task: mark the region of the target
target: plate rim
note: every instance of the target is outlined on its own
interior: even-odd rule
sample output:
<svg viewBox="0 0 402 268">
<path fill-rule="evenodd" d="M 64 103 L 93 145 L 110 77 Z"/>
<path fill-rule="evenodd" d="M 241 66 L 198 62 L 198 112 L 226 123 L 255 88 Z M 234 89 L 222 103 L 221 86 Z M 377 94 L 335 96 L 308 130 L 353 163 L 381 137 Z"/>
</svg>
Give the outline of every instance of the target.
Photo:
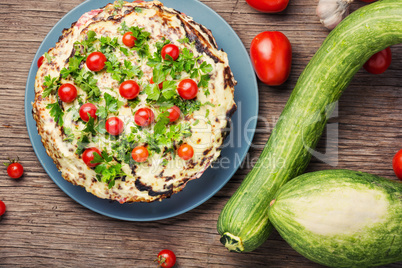
<svg viewBox="0 0 402 268">
<path fill-rule="evenodd" d="M 139 218 L 127 217 L 119 215 L 113 215 L 107 212 L 101 210 L 79 199 L 64 188 L 52 172 L 50 171 L 41 155 L 37 146 L 43 146 L 41 139 L 39 145 L 35 144 L 34 139 L 34 135 L 39 135 L 36 126 L 36 121 L 34 127 L 29 126 L 30 120 L 34 120 L 32 117 L 32 104 L 28 98 L 28 91 L 31 80 L 35 81 L 37 60 L 45 52 L 41 52 L 50 49 L 51 47 L 45 49 L 45 41 L 53 35 L 59 35 L 62 33 L 53 33 L 66 19 L 69 23 L 68 17 L 78 10 L 85 9 L 82 14 L 86 12 L 85 6 L 92 2 L 97 2 L 97 0 L 86 0 L 73 8 L 69 11 L 51 28 L 42 41 L 36 52 L 29 69 L 26 82 L 24 98 L 24 104 L 25 122 L 30 141 L 36 155 L 36 156 L 46 173 L 62 192 L 79 204 L 86 208 L 106 217 L 127 221 L 142 222 L 156 221 L 171 218 L 183 214 L 199 206 L 204 203 L 221 190 L 229 181 L 237 171 L 249 151 L 252 141 L 254 137 L 257 124 L 257 120 L 249 124 L 250 130 L 250 143 L 245 145 L 247 148 L 239 158 L 241 161 L 231 169 L 225 180 L 219 186 L 199 200 L 186 208 L 170 214 L 166 216 L 152 216 L 145 218 Z M 198 0 L 183 0 L 186 1 L 201 4 L 204 8 L 213 14 L 222 23 L 229 29 L 231 34 L 239 43 L 246 54 L 248 55 L 247 50 L 239 37 L 232 27 L 214 10 L 205 4 Z M 258 116 L 259 110 L 259 103 L 258 84 L 255 74 L 251 78 L 253 86 L 256 90 L 254 101 L 255 115 Z M 247 65 L 253 70 L 250 58 L 247 56 Z M 86 194 L 92 195 L 90 192 Z M 114 2 L 111 0 L 107 1 L 110 2 Z M 101 7 L 103 4 L 99 3 Z"/>
</svg>

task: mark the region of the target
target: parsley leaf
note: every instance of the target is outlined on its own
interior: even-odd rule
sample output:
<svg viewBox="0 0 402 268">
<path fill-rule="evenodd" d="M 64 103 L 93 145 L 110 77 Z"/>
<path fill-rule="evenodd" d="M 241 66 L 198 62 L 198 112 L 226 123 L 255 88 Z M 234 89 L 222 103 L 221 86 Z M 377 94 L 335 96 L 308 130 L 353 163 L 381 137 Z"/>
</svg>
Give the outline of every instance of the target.
<svg viewBox="0 0 402 268">
<path fill-rule="evenodd" d="M 160 95 L 160 91 L 158 87 L 158 84 L 149 84 L 145 87 L 144 91 L 147 95 L 147 100 L 151 100 L 156 101 L 158 100 Z"/>
<path fill-rule="evenodd" d="M 63 126 L 63 120 L 64 112 L 61 108 L 58 102 L 56 102 L 54 103 L 48 104 L 46 107 L 46 108 L 51 110 L 49 112 L 52 117 L 53 117 L 55 122 L 57 122 L 59 126 Z"/>
<path fill-rule="evenodd" d="M 46 52 L 45 51 L 44 55 L 47 60 L 48 64 L 49 63 L 51 62 L 53 57 L 52 57 Z"/>
<path fill-rule="evenodd" d="M 158 115 L 157 121 L 154 127 L 154 134 L 158 135 L 159 134 L 164 134 L 164 130 L 165 130 L 170 121 L 170 120 L 168 117 L 170 113 L 167 111 Z"/>
<path fill-rule="evenodd" d="M 176 82 L 172 81 L 165 81 L 163 82 L 162 95 L 163 95 L 165 99 L 170 99 L 174 96 L 177 95 L 176 88 Z"/>
<path fill-rule="evenodd" d="M 179 39 L 177 41 L 183 44 L 185 43 L 189 43 L 189 40 L 186 36 L 185 38 Z"/>
<path fill-rule="evenodd" d="M 82 136 L 78 139 L 77 144 L 77 148 L 75 153 L 79 155 L 81 155 L 87 146 L 88 146 L 89 142 L 89 137 L 86 135 L 80 135 Z"/>
<path fill-rule="evenodd" d="M 94 157 L 94 159 L 90 162 L 93 163 L 101 163 L 100 165 L 96 166 L 95 171 L 97 173 L 97 177 L 98 181 L 104 182 L 108 184 L 108 189 L 112 188 L 115 184 L 115 179 L 119 177 L 126 176 L 126 175 L 122 170 L 122 164 L 118 163 L 116 163 L 110 164 L 113 160 L 113 156 L 108 155 L 106 151 L 103 151 L 100 156 L 97 152 L 93 153 Z"/>
<path fill-rule="evenodd" d="M 74 135 L 72 130 L 70 129 L 72 128 L 64 127 L 63 126 L 63 130 L 66 137 L 62 140 L 64 141 L 71 142 L 73 142 L 74 138 Z"/>
<path fill-rule="evenodd" d="M 90 116 L 88 122 L 86 124 L 84 129 L 83 130 L 84 133 L 91 133 L 94 137 L 96 134 L 94 120 L 94 118 Z"/>
<path fill-rule="evenodd" d="M 45 88 L 43 91 L 42 96 L 42 98 L 45 98 L 51 94 L 55 93 L 59 85 L 59 82 L 57 77 L 53 77 L 53 78 L 49 75 L 48 75 L 44 77 L 44 84 L 43 84 Z"/>
<path fill-rule="evenodd" d="M 97 111 L 96 114 L 98 117 L 103 118 L 107 118 L 110 113 L 116 113 L 118 110 L 123 104 L 124 103 L 120 101 L 116 98 L 107 93 L 104 93 L 105 105 L 106 106 L 100 106 Z"/>
</svg>

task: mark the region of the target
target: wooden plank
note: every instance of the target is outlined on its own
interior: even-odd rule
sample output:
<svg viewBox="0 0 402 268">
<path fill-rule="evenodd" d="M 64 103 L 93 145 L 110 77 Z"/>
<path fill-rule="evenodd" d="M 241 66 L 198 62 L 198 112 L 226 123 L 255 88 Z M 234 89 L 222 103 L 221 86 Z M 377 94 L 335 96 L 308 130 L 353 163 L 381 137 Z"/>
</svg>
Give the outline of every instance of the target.
<svg viewBox="0 0 402 268">
<path fill-rule="evenodd" d="M 25 175 L 20 181 L 7 178 L 5 166 L 0 170 L 0 199 L 7 203 L 7 212 L 0 224 L 0 266 L 105 267 L 109 266 L 134 267 L 157 267 L 153 261 L 160 249 L 169 248 L 177 254 L 177 267 L 320 267 L 296 253 L 275 231 L 266 243 L 252 253 L 238 254 L 228 252 L 219 242 L 216 226 L 218 216 L 225 203 L 238 187 L 261 152 L 298 77 L 328 34 L 315 15 L 316 1 L 292 0 L 286 10 L 278 14 L 264 14 L 256 11 L 240 0 L 205 0 L 201 1 L 218 13 L 232 26 L 248 50 L 253 37 L 261 31 L 270 30 L 279 30 L 287 35 L 293 46 L 293 57 L 292 72 L 288 81 L 279 87 L 269 87 L 259 82 L 260 111 L 255 138 L 243 168 L 239 169 L 227 185 L 208 201 L 191 211 L 177 217 L 155 222 L 127 222 L 108 218 L 91 211 L 75 202 L 57 187 L 44 171 L 35 155 L 26 131 L 24 112 L 25 83 L 32 60 L 42 40 L 57 21 L 82 1 L 31 0 L 13 1 L 0 0 L 0 132 L 1 162 L 19 156 L 25 169 Z M 335 168 L 346 168 L 365 171 L 395 179 L 391 165 L 392 156 L 401 146 L 402 102 L 401 93 L 402 45 L 392 47 L 394 57 L 390 69 L 382 75 L 373 76 L 363 70 L 359 71 L 339 103 L 339 114 L 329 122 L 339 124 L 339 163 L 334 168 L 314 158 L 307 171 Z M 324 151 L 327 140 L 324 136 L 316 150 Z M 365 4 L 353 3 L 352 11 Z M 402 267 L 401 262 L 386 267 Z"/>
</svg>

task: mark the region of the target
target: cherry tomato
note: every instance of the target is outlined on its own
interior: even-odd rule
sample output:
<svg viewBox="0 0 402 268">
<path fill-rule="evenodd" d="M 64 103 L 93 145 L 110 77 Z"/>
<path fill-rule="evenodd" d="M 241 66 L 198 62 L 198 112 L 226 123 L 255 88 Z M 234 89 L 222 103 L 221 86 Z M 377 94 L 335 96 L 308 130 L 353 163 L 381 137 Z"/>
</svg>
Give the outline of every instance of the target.
<svg viewBox="0 0 402 268">
<path fill-rule="evenodd" d="M 122 40 L 123 44 L 130 48 L 135 46 L 135 41 L 138 39 L 132 35 L 132 32 L 128 32 L 124 34 Z"/>
<path fill-rule="evenodd" d="M 190 100 L 188 99 L 194 99 L 197 95 L 198 91 L 198 87 L 195 81 L 191 79 L 185 79 L 181 81 L 180 81 L 177 87 L 178 94 L 184 99 Z"/>
<path fill-rule="evenodd" d="M 289 0 L 246 0 L 246 1 L 250 6 L 259 11 L 267 13 L 274 13 L 282 11 L 287 7 Z"/>
<path fill-rule="evenodd" d="M 23 174 L 24 170 L 22 165 L 18 162 L 16 162 L 12 161 L 8 166 L 7 168 L 7 172 L 10 177 L 16 179 L 20 178 Z"/>
<path fill-rule="evenodd" d="M 42 56 L 38 59 L 37 63 L 38 69 L 44 62 L 44 58 L 45 60 L 44 56 Z"/>
<path fill-rule="evenodd" d="M 163 88 L 163 82 L 162 82 L 158 84 L 159 89 L 162 90 Z M 153 77 L 150 79 L 150 84 L 154 84 Z"/>
<path fill-rule="evenodd" d="M 192 158 L 194 154 L 194 151 L 192 146 L 188 144 L 183 144 L 179 147 L 178 152 L 178 156 L 184 160 L 188 160 Z"/>
<path fill-rule="evenodd" d="M 393 169 L 397 177 L 401 180 L 402 180 L 402 150 L 401 148 L 394 156 L 392 162 Z"/>
<path fill-rule="evenodd" d="M 250 56 L 255 71 L 259 79 L 264 83 L 271 86 L 280 85 L 286 81 L 290 73 L 292 57 L 292 50 L 290 42 L 285 35 L 280 32 L 274 31 L 275 32 L 264 31 L 253 38 L 250 48 Z"/>
<path fill-rule="evenodd" d="M 136 146 L 132 151 L 132 157 L 134 161 L 141 163 L 146 161 L 149 155 L 148 149 L 143 146 Z"/>
<path fill-rule="evenodd" d="M 77 96 L 77 90 L 75 86 L 73 84 L 69 83 L 64 83 L 66 84 L 61 85 L 58 90 L 58 94 L 61 101 L 68 103 L 74 101 Z"/>
<path fill-rule="evenodd" d="M 135 113 L 134 119 L 136 124 L 139 126 L 144 127 L 149 126 L 154 120 L 154 114 L 152 110 L 148 108 L 139 108 Z"/>
<path fill-rule="evenodd" d="M 160 266 L 164 268 L 170 268 L 174 266 L 176 262 L 176 256 L 171 250 L 165 249 L 161 251 L 158 254 L 157 260 Z"/>
<path fill-rule="evenodd" d="M 175 105 L 173 106 L 167 110 L 169 112 L 169 116 L 168 117 L 170 120 L 170 122 L 173 122 L 177 120 L 178 119 L 179 119 L 181 113 L 180 109 L 176 106 Z"/>
<path fill-rule="evenodd" d="M 105 127 L 107 132 L 112 135 L 116 136 L 121 134 L 123 132 L 124 128 L 124 124 L 122 120 L 117 117 L 110 117 L 106 122 Z"/>
<path fill-rule="evenodd" d="M 81 106 L 79 111 L 80 117 L 83 121 L 88 122 L 89 120 L 89 116 L 94 118 L 95 119 L 97 118 L 96 114 L 97 108 L 94 104 L 90 103 L 86 103 Z"/>
<path fill-rule="evenodd" d="M 6 211 L 6 206 L 4 202 L 0 200 L 0 216 L 4 215 L 4 214 Z"/>
<path fill-rule="evenodd" d="M 392 60 L 392 55 L 391 50 L 389 47 L 385 49 L 376 53 L 376 54 L 372 55 L 370 59 L 363 65 L 364 69 L 370 73 L 375 74 L 380 74 L 386 71 L 390 65 Z"/>
<path fill-rule="evenodd" d="M 86 64 L 89 70 L 96 72 L 101 71 L 104 67 L 107 60 L 106 56 L 103 53 L 99 52 L 93 52 L 87 57 Z"/>
<path fill-rule="evenodd" d="M 122 97 L 129 100 L 133 99 L 137 97 L 140 91 L 140 88 L 137 82 L 132 80 L 127 80 L 122 83 L 119 88 L 119 92 Z"/>
<path fill-rule="evenodd" d="M 90 167 L 94 167 L 100 164 L 101 163 L 91 163 L 91 162 L 94 158 L 94 154 L 95 152 L 99 154 L 101 157 L 101 153 L 98 148 L 93 147 L 85 150 L 82 155 L 82 159 L 87 166 Z"/>
<path fill-rule="evenodd" d="M 164 46 L 161 51 L 161 55 L 164 60 L 166 60 L 166 55 L 169 55 L 174 61 L 179 57 L 179 53 L 180 53 L 179 49 L 176 45 L 172 44 L 168 44 Z"/>
<path fill-rule="evenodd" d="M 362 2 L 371 3 L 377 0 L 361 0 Z"/>
</svg>

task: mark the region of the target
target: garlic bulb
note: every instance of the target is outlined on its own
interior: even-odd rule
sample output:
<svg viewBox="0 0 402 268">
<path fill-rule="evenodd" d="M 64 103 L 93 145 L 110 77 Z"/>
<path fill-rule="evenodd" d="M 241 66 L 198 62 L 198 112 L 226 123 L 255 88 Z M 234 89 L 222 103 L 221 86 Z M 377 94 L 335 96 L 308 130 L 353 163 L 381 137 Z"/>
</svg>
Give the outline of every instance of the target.
<svg viewBox="0 0 402 268">
<path fill-rule="evenodd" d="M 348 15 L 349 7 L 353 0 L 320 0 L 317 7 L 316 12 L 317 16 L 320 18 L 320 22 L 328 29 L 331 30 L 336 27 L 336 25 L 340 23 L 344 17 Z"/>
</svg>

